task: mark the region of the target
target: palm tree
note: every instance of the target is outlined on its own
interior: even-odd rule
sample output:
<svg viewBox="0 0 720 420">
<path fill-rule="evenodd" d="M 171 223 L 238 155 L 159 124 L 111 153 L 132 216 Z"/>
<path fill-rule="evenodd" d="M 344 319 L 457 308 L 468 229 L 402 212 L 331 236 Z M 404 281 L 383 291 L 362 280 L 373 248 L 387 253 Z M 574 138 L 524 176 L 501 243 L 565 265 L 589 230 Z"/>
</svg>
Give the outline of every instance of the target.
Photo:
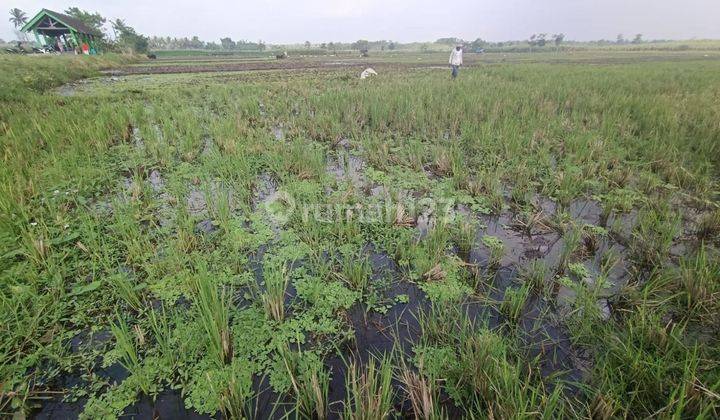
<svg viewBox="0 0 720 420">
<path fill-rule="evenodd" d="M 11 19 L 10 17 L 9 21 L 13 23 L 15 28 L 17 28 L 25 24 L 28 20 L 26 13 L 17 8 L 14 8 L 10 10 Z"/>
</svg>

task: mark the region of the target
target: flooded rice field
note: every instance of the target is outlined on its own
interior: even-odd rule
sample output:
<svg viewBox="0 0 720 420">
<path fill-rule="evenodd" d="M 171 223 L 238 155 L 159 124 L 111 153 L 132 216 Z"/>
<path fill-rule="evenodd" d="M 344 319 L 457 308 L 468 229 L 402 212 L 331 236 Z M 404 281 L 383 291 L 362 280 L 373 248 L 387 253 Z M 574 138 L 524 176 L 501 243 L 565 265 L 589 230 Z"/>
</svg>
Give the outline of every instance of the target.
<svg viewBox="0 0 720 420">
<path fill-rule="evenodd" d="M 626 63 L 592 67 L 581 61 L 570 64 L 508 63 L 465 69 L 455 83 L 434 71 L 410 71 L 410 65 L 439 66 L 429 55 L 375 67 L 379 75 L 362 81 L 353 64 L 287 61 L 270 73 L 270 63 L 228 63 L 248 72 L 207 74 L 129 74 L 179 72 L 184 64 L 202 73 L 211 62 L 128 66 L 118 75 L 78 80 L 30 98 L 36 108 L 48 97 L 63 103 L 32 122 L 23 114 L 9 115 L 7 166 L 0 170 L 0 237 L 3 382 L 0 413 L 21 418 L 374 418 L 711 417 L 718 416 L 718 314 L 720 310 L 720 216 L 715 145 L 718 74 L 716 62 Z M 679 139 L 697 138 L 691 147 Z"/>
</svg>

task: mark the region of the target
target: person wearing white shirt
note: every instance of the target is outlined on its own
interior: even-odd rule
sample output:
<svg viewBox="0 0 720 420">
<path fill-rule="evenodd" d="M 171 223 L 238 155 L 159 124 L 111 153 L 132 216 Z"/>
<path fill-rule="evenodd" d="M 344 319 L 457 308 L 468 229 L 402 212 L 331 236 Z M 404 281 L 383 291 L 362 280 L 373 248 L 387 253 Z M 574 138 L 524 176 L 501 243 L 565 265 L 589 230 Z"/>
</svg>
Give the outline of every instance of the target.
<svg viewBox="0 0 720 420">
<path fill-rule="evenodd" d="M 454 80 L 457 76 L 459 71 L 459 67 L 463 64 L 462 51 L 462 46 L 458 44 L 452 52 L 449 61 L 449 63 L 452 69 L 452 77 Z"/>
</svg>

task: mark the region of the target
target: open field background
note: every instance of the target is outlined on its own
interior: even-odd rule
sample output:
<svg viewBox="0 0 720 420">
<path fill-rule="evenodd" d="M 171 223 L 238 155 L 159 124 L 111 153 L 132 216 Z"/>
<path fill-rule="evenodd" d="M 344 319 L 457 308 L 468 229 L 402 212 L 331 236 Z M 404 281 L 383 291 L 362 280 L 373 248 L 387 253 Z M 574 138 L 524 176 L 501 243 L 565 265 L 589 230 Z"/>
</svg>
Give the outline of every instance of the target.
<svg viewBox="0 0 720 420">
<path fill-rule="evenodd" d="M 456 82 L 450 81 L 446 54 L 399 54 L 365 59 L 301 57 L 275 61 L 228 58 L 163 58 L 153 62 L 121 57 L 0 57 L 0 144 L 3 162 L 0 172 L 0 411 L 44 418 L 193 417 L 403 418 L 651 417 L 708 418 L 720 416 L 720 256 L 720 55 L 712 51 L 491 54 L 472 57 Z M 370 64 L 380 75 L 361 81 L 357 75 Z"/>
</svg>

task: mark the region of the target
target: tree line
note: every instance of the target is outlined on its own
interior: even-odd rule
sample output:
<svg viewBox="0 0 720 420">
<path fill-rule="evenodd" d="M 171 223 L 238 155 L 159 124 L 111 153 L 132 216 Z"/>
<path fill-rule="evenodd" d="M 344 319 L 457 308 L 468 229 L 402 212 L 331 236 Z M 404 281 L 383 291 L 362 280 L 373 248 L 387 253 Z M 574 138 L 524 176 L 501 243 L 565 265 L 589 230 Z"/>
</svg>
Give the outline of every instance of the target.
<svg viewBox="0 0 720 420">
<path fill-rule="evenodd" d="M 70 7 L 63 12 L 80 20 L 92 29 L 102 48 L 108 51 L 129 51 L 144 53 L 149 49 L 158 50 L 184 50 L 191 49 L 221 51 L 265 51 L 268 47 L 262 40 L 255 42 L 244 40 L 235 41 L 229 36 L 221 38 L 218 42 L 201 40 L 198 36 L 186 37 L 155 36 L 147 37 L 139 34 L 122 19 L 109 20 L 96 12 L 89 12 L 76 7 Z M 381 51 L 390 51 L 418 46 L 420 50 L 426 50 L 431 44 L 447 46 L 462 45 L 472 51 L 481 51 L 488 48 L 499 48 L 517 46 L 526 44 L 530 49 L 551 46 L 558 48 L 565 42 L 565 34 L 536 33 L 531 35 L 526 41 L 513 41 L 491 42 L 478 38 L 472 41 L 454 37 L 439 38 L 432 43 L 416 43 L 402 44 L 389 40 L 372 41 L 361 39 L 354 42 L 323 42 L 316 45 L 307 40 L 301 45 L 308 50 L 312 48 L 332 52 L 353 50 L 364 52 L 372 50 Z M 638 44 L 644 42 L 641 34 L 636 35 L 630 40 L 619 34 L 615 41 L 603 40 L 589 42 L 597 45 L 616 44 Z M 28 20 L 27 14 L 18 8 L 12 8 L 10 12 L 10 21 L 17 29 L 23 26 Z M 112 33 L 112 38 L 106 30 L 108 22 Z"/>
</svg>

